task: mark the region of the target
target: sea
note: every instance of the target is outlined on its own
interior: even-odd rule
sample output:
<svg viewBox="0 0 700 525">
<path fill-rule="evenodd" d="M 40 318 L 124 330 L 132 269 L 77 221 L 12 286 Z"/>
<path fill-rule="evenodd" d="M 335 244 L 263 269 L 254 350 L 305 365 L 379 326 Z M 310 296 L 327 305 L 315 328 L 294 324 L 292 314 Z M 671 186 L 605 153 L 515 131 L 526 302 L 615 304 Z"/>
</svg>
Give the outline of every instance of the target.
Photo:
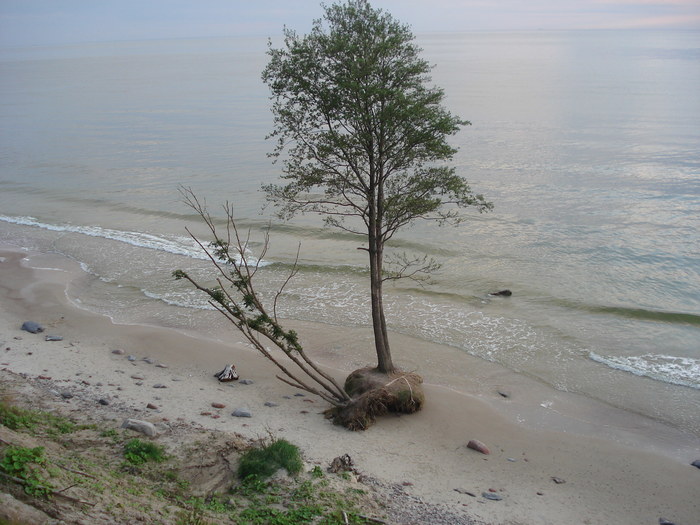
<svg viewBox="0 0 700 525">
<path fill-rule="evenodd" d="M 491 213 L 466 212 L 466 220 L 457 227 L 418 223 L 399 232 L 387 252 L 435 259 L 442 264 L 426 283 L 402 281 L 385 285 L 387 319 L 391 333 L 457 349 L 455 356 L 486 361 L 545 385 L 643 415 L 700 437 L 700 31 L 626 31 L 417 33 L 423 57 L 433 64 L 432 83 L 444 89 L 447 109 L 472 123 L 450 139 L 458 151 L 451 165 L 495 206 Z M 207 205 L 218 224 L 223 226 L 223 206 L 230 203 L 252 260 L 259 260 L 258 286 L 263 296 L 271 299 L 298 257 L 299 274 L 287 285 L 279 306 L 283 318 L 331 327 L 370 328 L 368 271 L 363 238 L 325 227 L 320 218 L 308 215 L 282 221 L 260 187 L 281 180 L 282 166 L 271 161 L 274 142 L 265 138 L 273 129 L 269 91 L 260 78 L 267 61 L 268 34 L 252 37 L 107 42 L 0 49 L 0 243 L 66 256 L 82 265 L 86 275 L 71 291 L 74 302 L 124 323 L 148 323 L 190 330 L 210 307 L 202 296 L 170 273 L 182 268 L 208 283 L 214 279 L 211 264 L 185 228 L 207 242 L 210 238 L 194 211 L 183 203 L 181 188 L 191 188 Z M 504 288 L 512 291 L 510 298 L 488 295 Z M 394 348 L 394 361 L 401 366 L 401 348 Z M 280 35 L 272 35 L 272 45 L 280 46 Z"/>
</svg>

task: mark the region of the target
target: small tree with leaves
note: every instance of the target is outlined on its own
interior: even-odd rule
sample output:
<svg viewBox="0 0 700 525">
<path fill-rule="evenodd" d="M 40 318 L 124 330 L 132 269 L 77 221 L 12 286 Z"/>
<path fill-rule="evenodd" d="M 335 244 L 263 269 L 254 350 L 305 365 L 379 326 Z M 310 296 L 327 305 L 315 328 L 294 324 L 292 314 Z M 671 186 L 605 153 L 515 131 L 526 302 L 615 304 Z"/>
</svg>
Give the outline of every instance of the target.
<svg viewBox="0 0 700 525">
<path fill-rule="evenodd" d="M 385 374 L 395 371 L 390 349 L 383 303 L 382 286 L 387 280 L 408 277 L 416 278 L 437 268 L 433 261 L 420 258 L 401 257 L 398 268 L 391 272 L 385 272 L 385 247 L 399 230 L 419 219 L 456 225 L 463 220 L 461 208 L 472 207 L 484 212 L 493 206 L 480 195 L 474 194 L 465 180 L 445 164 L 457 151 L 446 140 L 468 123 L 451 114 L 442 106 L 444 91 L 429 85 L 431 66 L 422 58 L 409 28 L 393 19 L 390 14 L 372 8 L 367 0 L 350 0 L 346 3 L 325 7 L 324 19 L 316 20 L 310 33 L 302 37 L 288 28 L 284 32 L 284 47 L 268 49 L 270 59 L 262 77 L 271 89 L 275 127 L 270 136 L 277 139 L 275 158 L 286 152 L 283 162 L 285 184 L 265 186 L 268 199 L 278 205 L 281 218 L 290 218 L 298 213 L 312 212 L 324 216 L 326 224 L 359 236 L 369 257 L 372 319 L 378 371 Z"/>
</svg>

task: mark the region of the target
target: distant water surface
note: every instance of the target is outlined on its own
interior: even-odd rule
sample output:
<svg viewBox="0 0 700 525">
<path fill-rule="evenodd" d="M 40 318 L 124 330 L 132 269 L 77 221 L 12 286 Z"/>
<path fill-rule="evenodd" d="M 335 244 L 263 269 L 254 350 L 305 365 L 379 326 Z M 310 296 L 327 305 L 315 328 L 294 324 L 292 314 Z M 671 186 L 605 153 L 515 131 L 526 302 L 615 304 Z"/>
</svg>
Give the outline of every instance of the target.
<svg viewBox="0 0 700 525">
<path fill-rule="evenodd" d="M 434 68 L 433 81 L 445 89 L 449 110 L 473 122 L 455 137 L 457 170 L 496 205 L 493 213 L 474 216 L 457 229 L 418 225 L 401 233 L 391 249 L 437 257 L 444 265 L 425 289 L 405 282 L 386 290 L 390 329 L 451 346 L 538 379 L 558 389 L 581 393 L 700 434 L 700 67 L 699 32 L 577 32 L 422 34 L 417 39 Z M 272 246 L 260 274 L 270 286 L 282 279 L 302 241 L 302 272 L 289 289 L 285 316 L 340 325 L 365 325 L 369 322 L 366 265 L 359 239 L 323 227 L 311 216 L 280 224 L 264 204 L 259 185 L 277 180 L 281 169 L 266 157 L 273 145 L 263 137 L 272 130 L 267 87 L 260 81 L 267 39 L 249 38 L 128 42 L 0 49 L 0 241 L 62 253 L 81 262 L 94 278 L 79 293 L 82 304 L 122 320 L 178 325 L 205 302 L 169 275 L 175 267 L 205 274 L 206 264 L 183 228 L 188 225 L 202 232 L 190 210 L 180 202 L 178 185 L 193 187 L 214 208 L 227 200 L 235 205 L 241 224 L 258 234 L 272 218 Z M 491 298 L 487 292 L 505 288 L 514 290 L 511 298 Z"/>
</svg>

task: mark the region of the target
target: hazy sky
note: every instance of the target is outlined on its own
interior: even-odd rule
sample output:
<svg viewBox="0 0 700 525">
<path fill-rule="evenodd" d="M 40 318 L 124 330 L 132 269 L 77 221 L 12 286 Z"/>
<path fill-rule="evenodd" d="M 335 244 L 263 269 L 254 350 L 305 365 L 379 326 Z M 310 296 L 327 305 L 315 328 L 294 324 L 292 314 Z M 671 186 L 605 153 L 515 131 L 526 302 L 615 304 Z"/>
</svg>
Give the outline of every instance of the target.
<svg viewBox="0 0 700 525">
<path fill-rule="evenodd" d="M 311 21 L 321 16 L 320 0 L 0 0 L 0 46 L 16 46 L 118 40 L 248 35 L 278 36 L 284 24 L 305 33 L 309 28 Z M 397 19 L 410 25 L 415 32 L 439 31 L 644 28 L 700 29 L 700 0 L 373 0 L 372 5 L 389 11 Z"/>
</svg>

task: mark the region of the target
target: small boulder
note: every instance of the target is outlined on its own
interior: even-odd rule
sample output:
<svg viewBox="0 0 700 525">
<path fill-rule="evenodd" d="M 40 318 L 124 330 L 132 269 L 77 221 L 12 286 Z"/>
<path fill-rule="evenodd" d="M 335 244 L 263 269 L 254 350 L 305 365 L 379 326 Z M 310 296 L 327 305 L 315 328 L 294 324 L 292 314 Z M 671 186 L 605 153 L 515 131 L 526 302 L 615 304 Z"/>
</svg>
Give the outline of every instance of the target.
<svg viewBox="0 0 700 525">
<path fill-rule="evenodd" d="M 252 413 L 247 409 L 243 408 L 237 408 L 239 409 L 235 409 L 232 413 L 232 416 L 237 417 L 250 418 L 252 417 Z"/>
<path fill-rule="evenodd" d="M 700 459 L 697 459 L 691 463 L 691 465 L 700 469 Z"/>
<path fill-rule="evenodd" d="M 490 296 L 497 296 L 508 297 L 512 296 L 512 291 L 507 289 L 501 291 L 489 293 Z"/>
<path fill-rule="evenodd" d="M 21 330 L 27 331 L 31 333 L 39 333 L 44 331 L 43 327 L 37 323 L 32 321 L 27 321 L 22 324 Z"/>
<path fill-rule="evenodd" d="M 490 451 L 488 448 L 483 442 L 476 440 L 470 440 L 467 445 L 467 448 L 477 451 L 486 455 L 490 455 Z"/>
<path fill-rule="evenodd" d="M 127 419 L 122 423 L 121 427 L 139 432 L 147 436 L 152 437 L 156 436 L 157 432 L 155 427 L 152 423 L 145 421 L 133 419 Z"/>
</svg>

